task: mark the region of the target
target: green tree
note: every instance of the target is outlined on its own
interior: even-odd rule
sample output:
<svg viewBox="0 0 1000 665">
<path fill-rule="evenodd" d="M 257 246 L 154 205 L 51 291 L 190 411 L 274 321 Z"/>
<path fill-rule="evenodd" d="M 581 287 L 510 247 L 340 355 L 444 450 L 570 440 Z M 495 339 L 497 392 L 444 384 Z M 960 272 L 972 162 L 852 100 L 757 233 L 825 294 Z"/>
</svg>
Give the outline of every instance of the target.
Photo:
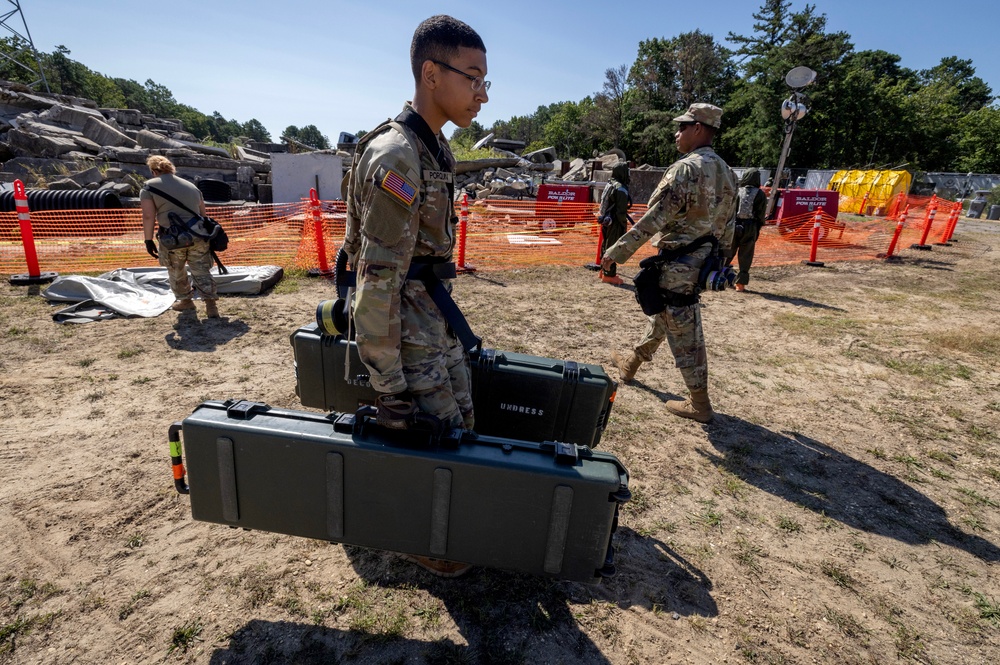
<svg viewBox="0 0 1000 665">
<path fill-rule="evenodd" d="M 1000 109 L 993 107 L 985 107 L 974 110 L 959 121 L 959 153 L 958 166 L 960 171 L 980 173 L 1000 173 Z"/>
<path fill-rule="evenodd" d="M 561 102 L 550 107 L 551 113 L 542 133 L 544 143 L 555 147 L 562 158 L 589 157 L 595 148 L 592 133 L 587 129 L 588 119 L 594 111 L 595 105 L 593 99 L 589 96 L 578 102 Z"/>
<path fill-rule="evenodd" d="M 457 128 L 453 133 L 449 141 L 454 149 L 469 149 L 487 133 L 484 127 L 474 119 L 468 128 Z"/>
<path fill-rule="evenodd" d="M 136 81 L 131 79 L 113 78 L 112 80 L 121 92 L 124 98 L 124 108 L 135 109 L 144 112 L 149 112 L 151 105 L 147 91 L 143 86 Z"/>
<path fill-rule="evenodd" d="M 252 118 L 242 125 L 242 134 L 251 140 L 262 142 L 271 142 L 271 135 L 260 121 L 255 118 Z"/>
<path fill-rule="evenodd" d="M 910 114 L 905 100 L 917 88 L 914 72 L 898 67 L 899 57 L 881 50 L 850 53 L 824 84 L 824 102 L 819 113 L 805 120 L 811 124 L 822 124 L 816 131 L 817 139 L 815 160 L 809 166 L 825 168 L 864 168 L 899 165 L 910 161 L 910 138 L 914 130 L 914 119 Z"/>
<path fill-rule="evenodd" d="M 672 140 L 676 128 L 671 120 L 693 102 L 706 102 L 725 107 L 731 94 L 737 78 L 731 51 L 716 43 L 712 36 L 696 30 L 670 39 L 655 38 L 640 42 L 637 57 L 629 72 L 629 78 L 632 88 L 624 120 L 626 129 L 623 143 L 628 154 L 634 154 L 637 160 L 660 164 L 668 163 L 678 157 Z"/>
<path fill-rule="evenodd" d="M 790 165 L 814 166 L 827 160 L 822 150 L 829 143 L 825 121 L 831 117 L 825 110 L 833 98 L 824 84 L 834 77 L 846 56 L 854 50 L 848 35 L 842 32 L 826 33 L 826 15 L 815 13 L 815 6 L 807 4 L 801 12 L 790 12 L 790 2 L 783 0 L 765 0 L 755 18 L 754 33 L 748 36 L 729 34 L 729 41 L 739 45 L 736 54 L 741 60 L 743 77 L 735 88 L 719 141 L 721 154 L 734 163 L 753 164 L 777 164 L 783 138 L 783 125 L 779 112 L 781 101 L 791 93 L 784 82 L 785 74 L 795 66 L 806 66 L 817 72 L 817 83 L 807 89 L 812 118 L 797 126 Z"/>
<path fill-rule="evenodd" d="M 288 126 L 281 136 L 289 138 L 316 149 L 328 149 L 330 145 L 328 137 L 322 134 L 318 128 L 314 125 L 310 124 L 300 128 L 293 125 Z"/>
<path fill-rule="evenodd" d="M 629 102 L 630 92 L 627 78 L 628 68 L 625 64 L 615 68 L 608 68 L 605 73 L 605 80 L 602 91 L 594 96 L 595 108 L 590 120 L 595 137 L 600 144 L 602 148 L 621 147 L 623 143 L 623 136 L 626 118 L 629 111 Z"/>
</svg>

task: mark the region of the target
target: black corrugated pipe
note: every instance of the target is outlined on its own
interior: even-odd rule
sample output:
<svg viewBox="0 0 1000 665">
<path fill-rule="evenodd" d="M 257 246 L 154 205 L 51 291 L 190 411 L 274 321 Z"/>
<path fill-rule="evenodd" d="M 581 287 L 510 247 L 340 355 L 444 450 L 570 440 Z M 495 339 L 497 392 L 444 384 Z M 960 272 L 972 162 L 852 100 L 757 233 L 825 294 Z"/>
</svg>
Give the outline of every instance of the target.
<svg viewBox="0 0 1000 665">
<path fill-rule="evenodd" d="M 28 208 L 32 211 L 106 209 L 121 209 L 123 206 L 118 194 L 111 190 L 61 190 L 27 189 Z M 12 191 L 0 192 L 0 212 L 12 212 L 16 210 Z"/>
</svg>

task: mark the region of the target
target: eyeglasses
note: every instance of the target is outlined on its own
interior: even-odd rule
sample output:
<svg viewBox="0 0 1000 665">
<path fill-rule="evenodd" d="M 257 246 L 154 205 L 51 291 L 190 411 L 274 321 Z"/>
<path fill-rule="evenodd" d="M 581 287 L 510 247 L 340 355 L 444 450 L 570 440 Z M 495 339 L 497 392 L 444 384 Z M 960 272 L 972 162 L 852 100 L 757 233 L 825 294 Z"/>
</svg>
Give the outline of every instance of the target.
<svg viewBox="0 0 1000 665">
<path fill-rule="evenodd" d="M 695 126 L 700 123 L 694 122 L 683 122 L 678 124 L 679 126 L 677 131 L 681 132 L 685 130 L 686 128 Z"/>
<path fill-rule="evenodd" d="M 470 80 L 472 90 L 477 92 L 483 89 L 487 91 L 491 88 L 491 82 L 485 80 L 479 76 L 474 76 L 453 67 L 443 62 L 431 59 L 432 62 L 448 70 L 458 74 Z"/>
</svg>

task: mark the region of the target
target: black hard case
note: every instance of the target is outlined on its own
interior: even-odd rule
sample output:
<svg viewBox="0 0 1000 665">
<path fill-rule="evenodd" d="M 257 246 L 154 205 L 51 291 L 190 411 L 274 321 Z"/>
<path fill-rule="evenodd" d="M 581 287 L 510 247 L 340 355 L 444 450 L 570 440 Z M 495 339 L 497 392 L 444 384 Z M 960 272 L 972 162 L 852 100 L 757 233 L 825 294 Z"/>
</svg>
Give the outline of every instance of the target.
<svg viewBox="0 0 1000 665">
<path fill-rule="evenodd" d="M 388 431 L 364 416 L 283 410 L 245 401 L 207 402 L 199 406 L 181 425 L 193 519 L 461 562 L 595 584 L 609 572 L 605 564 L 619 503 L 628 500 L 628 472 L 614 455 L 568 444 L 521 442 L 453 430 L 437 441 L 428 434 Z"/>
<path fill-rule="evenodd" d="M 563 441 L 589 446 L 598 445 L 609 418 L 617 386 L 600 366 L 489 349 L 485 349 L 471 357 L 471 369 L 476 430 L 480 434 L 532 441 Z M 369 382 L 369 372 L 360 359 L 355 342 L 349 342 L 342 336 L 321 335 L 314 322 L 297 329 L 291 336 L 296 372 L 296 391 L 302 404 L 307 407 L 353 413 L 359 406 L 373 404 L 377 394 Z M 347 353 L 351 353 L 349 377 L 345 378 L 345 360 Z"/>
</svg>

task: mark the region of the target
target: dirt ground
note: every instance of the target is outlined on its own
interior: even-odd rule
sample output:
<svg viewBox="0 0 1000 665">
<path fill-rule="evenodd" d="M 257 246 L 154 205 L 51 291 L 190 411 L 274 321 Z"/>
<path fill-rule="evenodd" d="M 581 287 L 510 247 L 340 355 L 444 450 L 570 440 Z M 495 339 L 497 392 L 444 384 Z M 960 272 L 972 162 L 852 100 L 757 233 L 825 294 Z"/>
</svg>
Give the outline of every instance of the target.
<svg viewBox="0 0 1000 665">
<path fill-rule="evenodd" d="M 174 492 L 165 430 L 204 400 L 240 397 L 298 409 L 289 336 L 332 291 L 329 283 L 292 275 L 263 296 L 224 298 L 218 322 L 186 314 L 61 326 L 50 321 L 51 307 L 24 287 L 0 286 L 0 529 L 0 663 L 891 663 L 979 664 L 1000 662 L 1000 323 L 995 272 L 1000 224 L 959 225 L 956 245 L 906 253 L 901 264 L 872 262 L 755 269 L 748 293 L 710 293 L 703 298 L 712 394 L 719 416 L 708 426 L 671 417 L 662 402 L 684 392 L 666 347 L 619 395 L 600 448 L 616 453 L 631 471 L 633 496 L 616 537 L 619 575 L 595 587 L 480 569 L 456 580 L 441 580 L 387 553 L 191 521 L 188 498 Z M 458 279 L 455 296 L 487 346 L 606 365 L 610 348 L 625 349 L 640 336 L 644 321 L 630 291 L 601 284 L 583 267 L 478 274 Z"/>
</svg>

